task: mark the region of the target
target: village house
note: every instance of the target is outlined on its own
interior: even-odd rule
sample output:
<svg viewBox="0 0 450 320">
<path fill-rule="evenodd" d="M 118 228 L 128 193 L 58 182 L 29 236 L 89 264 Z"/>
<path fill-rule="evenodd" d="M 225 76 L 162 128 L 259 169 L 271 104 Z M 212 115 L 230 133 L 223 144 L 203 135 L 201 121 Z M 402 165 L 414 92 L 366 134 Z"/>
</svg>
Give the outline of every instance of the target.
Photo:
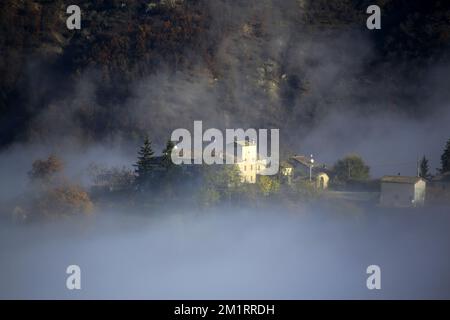
<svg viewBox="0 0 450 320">
<path fill-rule="evenodd" d="M 242 183 L 248 183 L 253 184 L 257 182 L 257 176 L 263 173 L 267 166 L 267 160 L 261 158 L 257 151 L 257 145 L 256 141 L 246 140 L 239 141 L 237 140 L 225 146 L 232 145 L 233 154 L 229 154 L 226 152 L 220 152 L 218 155 L 223 158 L 223 163 L 234 163 L 238 167 Z M 194 159 L 192 155 L 186 152 L 179 157 L 190 161 Z"/>
<path fill-rule="evenodd" d="M 281 182 L 286 183 L 290 185 L 292 182 L 293 173 L 294 169 L 293 165 L 288 161 L 282 161 L 280 164 L 279 174 Z"/>
<path fill-rule="evenodd" d="M 244 140 L 242 141 L 236 141 L 233 143 L 234 151 L 234 155 L 226 154 L 225 153 L 225 157 L 231 157 L 233 161 L 239 169 L 242 182 L 254 184 L 257 180 L 257 176 L 263 173 L 266 168 L 267 163 L 267 159 L 261 159 L 257 151 L 257 143 L 254 141 Z"/>
<path fill-rule="evenodd" d="M 426 181 L 420 177 L 400 176 L 384 176 L 381 180 L 381 184 L 380 205 L 387 207 L 415 207 L 424 205 L 426 188 Z"/>
<path fill-rule="evenodd" d="M 324 164 L 318 164 L 314 163 L 314 159 L 312 157 L 308 157 L 301 155 L 290 157 L 287 161 L 283 161 L 280 166 L 280 174 L 282 179 L 290 185 L 292 181 L 300 179 L 305 180 L 310 180 L 314 185 L 317 189 L 321 189 L 323 190 L 328 188 L 329 180 L 329 171 Z"/>
</svg>

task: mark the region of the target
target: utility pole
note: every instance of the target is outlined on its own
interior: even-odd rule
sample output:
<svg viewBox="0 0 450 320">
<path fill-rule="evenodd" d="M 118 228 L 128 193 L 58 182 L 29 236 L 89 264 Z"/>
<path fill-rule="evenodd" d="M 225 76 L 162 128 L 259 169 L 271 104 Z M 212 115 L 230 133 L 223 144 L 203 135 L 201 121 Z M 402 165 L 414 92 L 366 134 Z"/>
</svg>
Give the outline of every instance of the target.
<svg viewBox="0 0 450 320">
<path fill-rule="evenodd" d="M 309 170 L 310 168 L 309 172 L 310 170 L 309 175 L 309 180 L 311 183 L 312 179 L 312 169 L 314 162 L 313 156 L 311 153 L 310 158 L 310 166 Z"/>
<path fill-rule="evenodd" d="M 351 176 L 351 164 L 348 160 L 347 162 L 348 176 L 348 180 L 350 180 Z"/>
<path fill-rule="evenodd" d="M 420 177 L 420 169 L 419 156 L 417 156 L 417 177 Z"/>
</svg>

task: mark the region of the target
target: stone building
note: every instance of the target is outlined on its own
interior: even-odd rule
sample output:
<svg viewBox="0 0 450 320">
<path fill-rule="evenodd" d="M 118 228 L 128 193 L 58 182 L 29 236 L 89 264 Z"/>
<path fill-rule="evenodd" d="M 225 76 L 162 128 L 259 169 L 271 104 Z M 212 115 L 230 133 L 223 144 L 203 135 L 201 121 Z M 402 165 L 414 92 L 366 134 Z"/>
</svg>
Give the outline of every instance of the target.
<svg viewBox="0 0 450 320">
<path fill-rule="evenodd" d="M 400 176 L 384 176 L 381 180 L 381 184 L 380 205 L 387 207 L 412 207 L 425 205 L 426 181 L 420 177 Z"/>
</svg>

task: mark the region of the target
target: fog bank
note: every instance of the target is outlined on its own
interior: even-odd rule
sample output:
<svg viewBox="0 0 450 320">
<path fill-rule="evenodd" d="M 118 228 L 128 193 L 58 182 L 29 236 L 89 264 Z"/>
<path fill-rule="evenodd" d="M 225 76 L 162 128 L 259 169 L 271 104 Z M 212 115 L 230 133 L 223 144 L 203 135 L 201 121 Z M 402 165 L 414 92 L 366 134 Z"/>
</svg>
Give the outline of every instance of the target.
<svg viewBox="0 0 450 320">
<path fill-rule="evenodd" d="M 422 212 L 382 212 L 378 209 L 359 214 L 315 209 L 308 209 L 303 213 L 286 212 L 286 209 L 276 208 L 262 210 L 226 208 L 204 212 L 187 212 L 180 210 L 159 216 L 154 213 L 108 212 L 98 213 L 86 221 L 70 221 L 37 225 L 0 225 L 0 298 L 52 298 L 75 299 L 83 298 L 142 299 L 224 299 L 379 298 L 450 298 L 450 261 L 448 253 L 450 219 L 445 209 L 427 209 Z M 79 264 L 82 275 L 82 290 L 68 291 L 65 286 L 67 265 Z M 366 288 L 366 267 L 373 264 L 380 265 L 382 273 L 382 289 L 370 291 Z"/>
</svg>

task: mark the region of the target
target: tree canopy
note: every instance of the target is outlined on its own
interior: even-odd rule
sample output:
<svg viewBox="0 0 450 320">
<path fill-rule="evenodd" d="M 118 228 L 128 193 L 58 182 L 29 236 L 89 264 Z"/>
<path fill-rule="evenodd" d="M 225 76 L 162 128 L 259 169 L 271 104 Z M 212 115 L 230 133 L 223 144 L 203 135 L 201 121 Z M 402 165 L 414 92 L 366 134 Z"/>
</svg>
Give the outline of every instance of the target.
<svg viewBox="0 0 450 320">
<path fill-rule="evenodd" d="M 419 167 L 419 176 L 425 179 L 429 179 L 431 176 L 430 172 L 429 171 L 429 164 L 428 160 L 424 155 L 420 162 Z"/>
<path fill-rule="evenodd" d="M 450 172 L 450 139 L 449 139 L 446 144 L 445 148 L 442 155 L 441 156 L 441 170 L 440 168 L 441 173 L 443 173 Z"/>
<path fill-rule="evenodd" d="M 146 183 L 147 184 L 153 173 L 153 166 L 154 168 L 153 159 L 154 153 L 151 146 L 151 142 L 147 136 L 145 139 L 143 144 L 138 152 L 138 160 L 134 166 L 136 167 L 135 172 L 137 176 L 136 181 L 139 187 L 143 187 Z"/>
<path fill-rule="evenodd" d="M 175 146 L 173 142 L 169 139 L 166 144 L 165 148 L 163 151 L 163 159 L 162 163 L 165 168 L 168 169 L 171 167 L 172 167 L 173 163 L 171 157 L 172 151 Z"/>
<path fill-rule="evenodd" d="M 29 174 L 30 179 L 34 181 L 49 182 L 56 174 L 62 171 L 64 166 L 62 161 L 58 157 L 54 155 L 50 155 L 46 160 L 35 160 L 32 165 L 32 168 Z"/>
<path fill-rule="evenodd" d="M 351 154 L 337 161 L 333 168 L 333 172 L 335 176 L 335 179 L 339 181 L 346 182 L 350 180 L 366 180 L 370 178 L 370 168 L 366 165 L 364 161 L 360 156 L 355 154 Z"/>
</svg>

